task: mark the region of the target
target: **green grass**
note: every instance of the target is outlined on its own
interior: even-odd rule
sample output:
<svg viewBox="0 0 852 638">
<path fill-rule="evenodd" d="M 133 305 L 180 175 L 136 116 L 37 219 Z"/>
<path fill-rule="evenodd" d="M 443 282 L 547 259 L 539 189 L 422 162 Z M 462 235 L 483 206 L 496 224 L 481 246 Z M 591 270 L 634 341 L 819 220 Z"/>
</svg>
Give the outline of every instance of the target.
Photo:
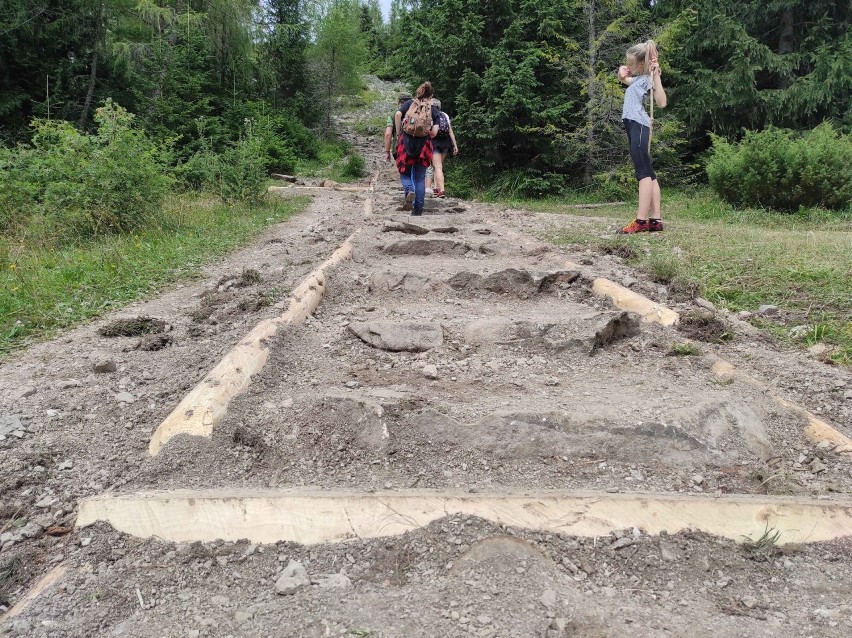
<svg viewBox="0 0 852 638">
<path fill-rule="evenodd" d="M 693 343 L 677 343 L 672 345 L 670 353 L 673 356 L 696 356 L 700 354 L 700 347 Z"/>
<path fill-rule="evenodd" d="M 383 136 L 387 125 L 387 115 L 378 115 L 362 120 L 357 121 L 354 126 L 354 131 L 360 135 L 368 137 L 373 136 Z"/>
<path fill-rule="evenodd" d="M 280 222 L 301 211 L 311 201 L 307 198 L 285 199 L 269 197 L 255 208 L 224 206 L 213 198 L 186 195 L 173 197 L 166 206 L 160 226 L 130 235 L 107 236 L 95 241 L 53 246 L 10 238 L 0 239 L 0 355 L 14 351 L 35 340 L 46 338 L 59 329 L 75 325 L 161 289 L 168 284 L 197 274 L 201 266 L 245 243 L 270 224 Z"/>
<path fill-rule="evenodd" d="M 358 166 L 363 168 L 363 158 L 353 151 L 351 144 L 340 141 L 323 141 L 319 143 L 318 159 L 301 161 L 296 167 L 296 174 L 302 177 L 314 179 L 326 178 L 342 183 L 349 183 L 358 180 L 366 174 L 365 170 L 358 170 Z"/>
<path fill-rule="evenodd" d="M 511 202 L 514 206 L 544 212 L 561 213 L 593 218 L 549 238 L 558 244 L 582 246 L 617 254 L 620 246 L 628 254 L 627 261 L 645 270 L 657 282 L 676 285 L 681 290 L 696 289 L 701 296 L 733 311 L 745 310 L 754 311 L 762 304 L 775 304 L 793 315 L 789 324 L 782 326 L 769 322 L 762 324 L 784 341 L 795 342 L 789 329 L 796 325 L 810 325 L 806 334 L 795 341 L 805 346 L 820 342 L 835 347 L 831 356 L 836 363 L 852 366 L 852 248 L 852 209 L 842 212 L 811 209 L 792 214 L 753 209 L 737 209 L 721 201 L 708 190 L 685 193 L 664 192 L 664 218 L 668 226 L 664 234 L 600 237 L 630 220 L 636 203 L 587 210 L 568 206 L 566 200 L 552 200 Z"/>
</svg>

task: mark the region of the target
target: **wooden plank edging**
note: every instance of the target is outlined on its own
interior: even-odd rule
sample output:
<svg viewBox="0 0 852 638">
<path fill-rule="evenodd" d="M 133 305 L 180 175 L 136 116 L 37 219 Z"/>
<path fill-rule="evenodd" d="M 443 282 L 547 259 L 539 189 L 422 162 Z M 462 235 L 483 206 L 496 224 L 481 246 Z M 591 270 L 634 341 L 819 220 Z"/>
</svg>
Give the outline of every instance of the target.
<svg viewBox="0 0 852 638">
<path fill-rule="evenodd" d="M 421 528 L 442 517 L 455 514 L 478 516 L 502 525 L 587 537 L 606 535 L 615 530 L 637 527 L 652 535 L 692 529 L 738 541 L 760 538 L 768 529 L 781 532 L 781 544 L 824 541 L 852 535 L 852 500 L 815 501 L 788 497 L 732 495 L 716 498 L 704 495 L 582 492 L 563 492 L 472 494 L 465 492 L 418 490 L 373 493 L 348 491 L 221 489 L 139 493 L 123 495 L 106 494 L 81 501 L 77 521 L 78 528 L 104 520 L 120 531 L 138 537 L 156 537 L 177 542 L 247 539 L 255 543 L 292 542 L 311 544 L 396 535 Z"/>
<path fill-rule="evenodd" d="M 324 269 L 352 257 L 352 240 L 361 231 L 358 229 L 321 265 L 308 276 L 293 292 L 288 309 L 279 317 L 263 320 L 248 333 L 184 398 L 156 429 L 149 443 L 149 453 L 156 456 L 169 440 L 179 434 L 210 437 L 214 426 L 224 415 L 231 400 L 250 385 L 252 376 L 262 370 L 269 358 L 269 342 L 281 327 L 302 323 L 319 305 L 325 289 L 325 278 Z"/>
<path fill-rule="evenodd" d="M 829 441 L 835 446 L 833 451 L 842 455 L 846 458 L 852 460 L 852 439 L 840 432 L 825 420 L 821 419 L 803 407 L 779 395 L 766 384 L 734 367 L 730 362 L 713 355 L 713 362 L 712 371 L 720 380 L 738 380 L 758 389 L 766 394 L 781 406 L 802 416 L 808 424 L 803 431 L 805 437 L 813 443 L 818 444 L 823 441 Z"/>
</svg>

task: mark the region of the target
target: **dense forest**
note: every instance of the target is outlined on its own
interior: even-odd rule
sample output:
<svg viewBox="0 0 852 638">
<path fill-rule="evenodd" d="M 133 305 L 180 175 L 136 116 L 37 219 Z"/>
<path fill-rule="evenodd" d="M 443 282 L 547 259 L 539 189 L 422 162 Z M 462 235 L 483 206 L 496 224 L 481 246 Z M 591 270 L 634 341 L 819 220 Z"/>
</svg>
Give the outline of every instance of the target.
<svg viewBox="0 0 852 638">
<path fill-rule="evenodd" d="M 0 137 L 6 146 L 49 140 L 44 121 L 65 122 L 81 133 L 97 131 L 96 109 L 106 104 L 134 115 L 131 126 L 144 132 L 180 184 L 195 186 L 229 177 L 207 175 L 214 156 L 231 153 L 223 165 L 291 172 L 299 159 L 317 155 L 317 139 L 333 135 L 331 114 L 339 95 L 357 92 L 363 71 L 415 85 L 429 78 L 451 116 L 468 160 L 464 166 L 473 182 L 499 181 L 512 191 L 535 196 L 579 185 L 605 187 L 630 180 L 619 110 L 623 93 L 614 72 L 631 44 L 651 38 L 657 40 L 671 107 L 657 116 L 655 158 L 668 183 L 704 181 L 703 157 L 715 134 L 735 142 L 747 132 L 777 127 L 803 133 L 825 123 L 831 129 L 819 139 L 841 141 L 839 155 L 845 157 L 852 120 L 852 34 L 849 3 L 829 0 L 714 1 L 648 0 L 394 0 L 387 22 L 374 0 L 3 0 L 0 21 Z"/>
</svg>

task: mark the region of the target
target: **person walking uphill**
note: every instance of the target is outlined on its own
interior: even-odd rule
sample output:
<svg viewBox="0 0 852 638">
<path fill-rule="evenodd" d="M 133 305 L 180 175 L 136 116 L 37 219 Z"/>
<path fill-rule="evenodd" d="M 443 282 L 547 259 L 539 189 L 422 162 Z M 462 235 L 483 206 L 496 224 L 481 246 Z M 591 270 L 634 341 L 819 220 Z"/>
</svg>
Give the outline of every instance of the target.
<svg viewBox="0 0 852 638">
<path fill-rule="evenodd" d="M 438 123 L 438 132 L 433 141 L 433 161 L 432 165 L 434 170 L 434 196 L 442 199 L 445 195 L 445 183 L 443 167 L 445 161 L 450 152 L 455 157 L 458 153 L 458 149 L 450 118 L 445 112 L 441 111 L 441 102 L 435 98 L 432 103 L 440 110 L 439 119 L 435 121 Z"/>
<path fill-rule="evenodd" d="M 432 140 L 438 132 L 439 109 L 432 104 L 433 91 L 431 83 L 427 81 L 418 87 L 414 98 L 402 105 L 395 115 L 396 130 L 402 130 L 397 147 L 396 165 L 401 175 L 409 174 L 410 180 L 402 179 L 405 191 L 404 210 L 413 204 L 412 215 L 422 215 L 425 198 L 425 172 L 432 162 L 433 150 Z"/>
<path fill-rule="evenodd" d="M 645 95 L 650 91 L 652 100 L 662 109 L 667 105 L 667 98 L 662 84 L 656 46 L 652 40 L 632 46 L 627 52 L 627 64 L 619 68 L 619 80 L 628 86 L 625 95 L 622 118 L 628 137 L 631 158 L 635 169 L 635 175 L 639 183 L 639 202 L 635 219 L 619 232 L 625 234 L 663 231 L 663 224 L 661 218 L 661 191 L 652 163 L 650 152 L 650 141 L 653 123 L 643 104 Z M 653 102 L 650 111 L 653 113 Z"/>
</svg>

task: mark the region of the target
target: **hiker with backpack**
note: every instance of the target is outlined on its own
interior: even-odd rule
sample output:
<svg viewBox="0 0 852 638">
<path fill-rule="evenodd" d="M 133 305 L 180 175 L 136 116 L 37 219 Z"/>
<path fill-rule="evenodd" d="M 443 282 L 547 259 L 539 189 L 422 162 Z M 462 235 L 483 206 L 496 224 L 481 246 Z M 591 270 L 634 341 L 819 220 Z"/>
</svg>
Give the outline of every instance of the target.
<svg viewBox="0 0 852 638">
<path fill-rule="evenodd" d="M 432 140 L 438 132 L 438 121 L 441 111 L 432 104 L 433 91 L 431 83 L 427 81 L 420 85 L 415 94 L 415 98 L 404 103 L 395 114 L 396 129 L 402 131 L 397 146 L 396 164 L 404 187 L 404 197 L 403 210 L 412 210 L 412 215 L 422 216 L 425 198 L 425 178 L 427 168 L 431 165 L 433 157 L 433 145 Z"/>
<path fill-rule="evenodd" d="M 449 116 L 441 110 L 441 102 L 437 99 L 433 99 L 433 103 L 439 110 L 438 127 L 438 131 L 433 141 L 433 157 L 432 164 L 434 172 L 434 197 L 442 199 L 445 195 L 445 178 L 443 170 L 443 164 L 446 158 L 451 152 L 454 157 L 458 154 L 458 149 L 456 141 Z"/>
<path fill-rule="evenodd" d="M 639 202 L 635 219 L 621 230 L 622 235 L 643 232 L 658 232 L 663 230 L 661 215 L 661 190 L 651 162 L 650 143 L 653 121 L 644 108 L 644 96 L 651 92 L 651 115 L 654 102 L 662 109 L 667 105 L 667 97 L 662 85 L 656 45 L 652 40 L 632 46 L 627 52 L 627 64 L 620 67 L 618 73 L 620 81 L 627 85 L 622 114 L 622 118 L 628 137 L 630 152 L 639 186 Z"/>
</svg>

